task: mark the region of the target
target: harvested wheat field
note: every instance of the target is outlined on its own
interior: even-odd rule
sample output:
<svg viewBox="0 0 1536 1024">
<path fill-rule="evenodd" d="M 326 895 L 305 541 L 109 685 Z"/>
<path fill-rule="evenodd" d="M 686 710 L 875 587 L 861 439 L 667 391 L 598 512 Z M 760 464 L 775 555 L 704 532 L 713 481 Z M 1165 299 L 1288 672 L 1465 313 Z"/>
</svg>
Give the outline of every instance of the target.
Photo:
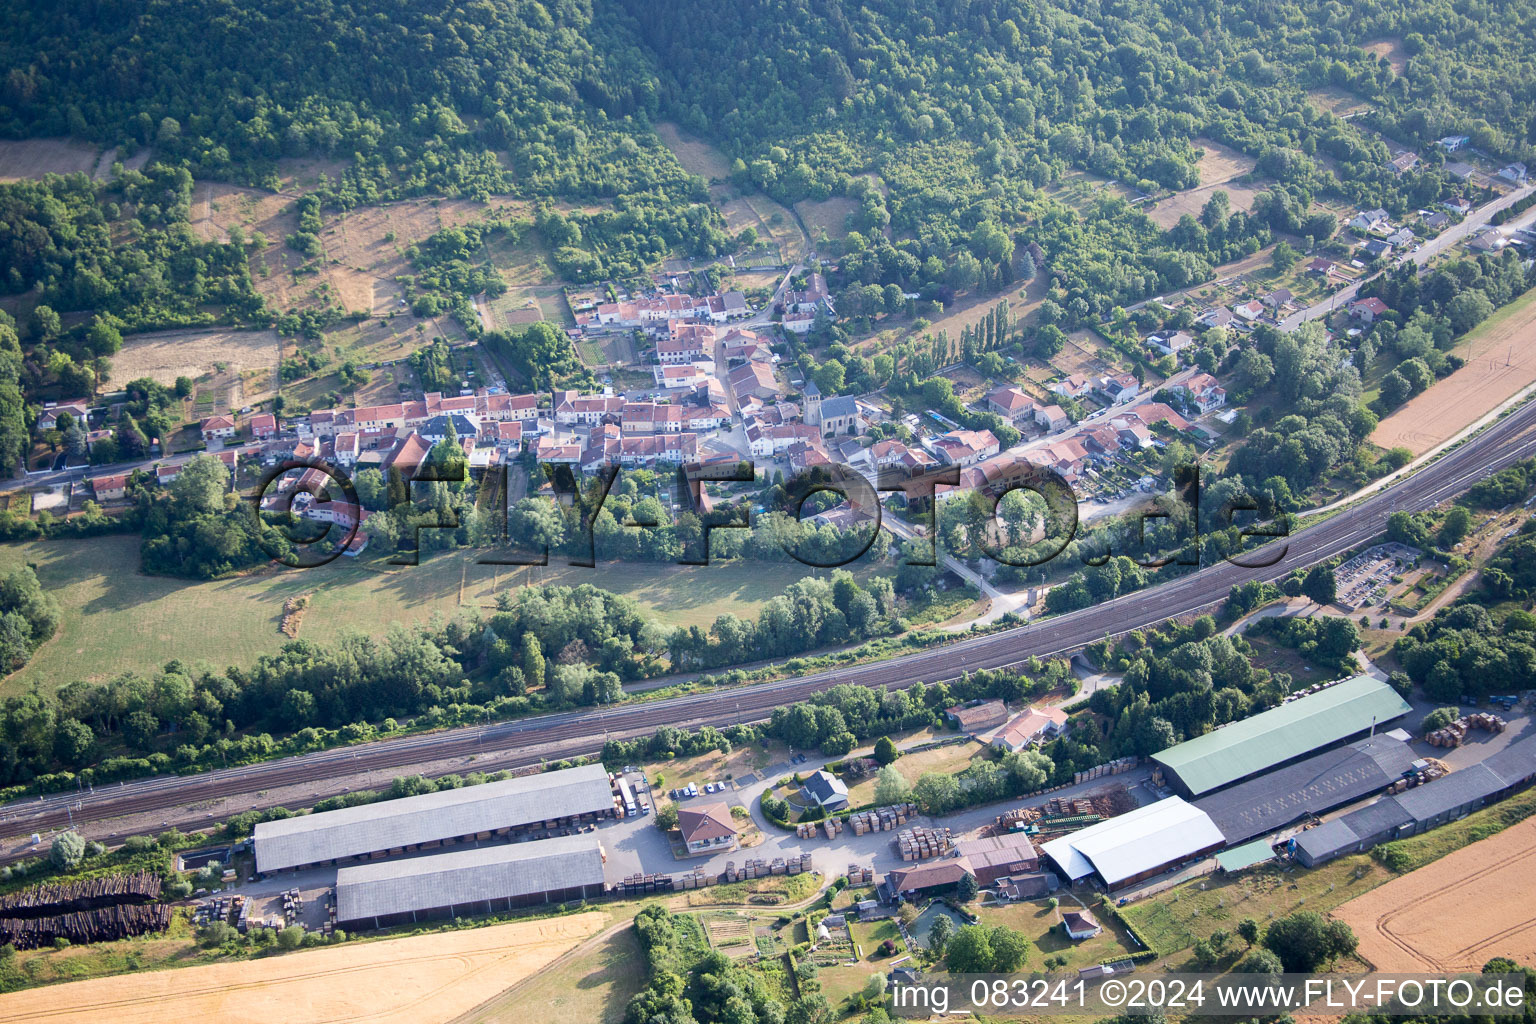
<svg viewBox="0 0 1536 1024">
<path fill-rule="evenodd" d="M 1506 956 L 1521 964 L 1536 961 L 1536 820 L 1529 819 L 1387 883 L 1337 908 L 1332 915 L 1348 923 L 1359 938 L 1359 955 L 1381 972 L 1399 972 L 1476 970 L 1494 956 Z"/>
<path fill-rule="evenodd" d="M 215 370 L 215 364 L 223 363 L 228 372 L 236 374 L 252 370 L 267 370 L 275 373 L 279 358 L 279 344 L 275 330 L 242 330 L 211 328 L 148 333 L 126 337 L 123 347 L 112 359 L 113 380 L 125 382 L 146 376 L 168 387 L 179 375 L 196 379 Z"/>
<path fill-rule="evenodd" d="M 1443 443 L 1536 381 L 1536 346 L 1530 343 L 1536 328 L 1536 291 L 1505 307 L 1473 331 L 1454 351 L 1467 361 L 1463 367 L 1427 389 L 1381 421 L 1369 439 L 1384 449 L 1404 447 L 1419 455 Z"/>
<path fill-rule="evenodd" d="M 606 914 L 591 912 L 565 917 L 318 949 L 267 959 L 167 970 L 55 985 L 0 997 L 0 1022 L 18 1021 L 91 1024 L 108 1018 L 115 1024 L 162 1024 L 166 1020 L 217 1021 L 228 1024 L 336 1024 L 348 1022 L 423 1024 L 452 1020 L 540 970 L 607 924 Z"/>
</svg>

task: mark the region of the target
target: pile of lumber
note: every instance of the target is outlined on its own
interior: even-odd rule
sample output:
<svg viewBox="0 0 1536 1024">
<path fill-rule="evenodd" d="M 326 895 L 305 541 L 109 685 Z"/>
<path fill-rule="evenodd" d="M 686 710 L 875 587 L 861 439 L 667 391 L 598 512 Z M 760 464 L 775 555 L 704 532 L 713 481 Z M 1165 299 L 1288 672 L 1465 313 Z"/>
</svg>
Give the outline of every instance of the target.
<svg viewBox="0 0 1536 1024">
<path fill-rule="evenodd" d="M 56 939 L 63 938 L 73 943 L 90 943 L 116 940 L 166 930 L 172 918 L 172 908 L 165 904 L 139 905 L 125 904 L 32 918 L 0 918 L 0 944 L 9 943 L 17 949 L 33 949 L 53 944 Z"/>
<path fill-rule="evenodd" d="M 0 917 L 25 918 L 47 916 L 73 910 L 84 910 L 129 903 L 147 903 L 159 898 L 161 891 L 161 879 L 155 872 L 141 871 L 131 874 L 113 874 L 60 883 L 44 883 L 0 897 Z"/>
<path fill-rule="evenodd" d="M 899 832 L 896 839 L 899 855 L 903 861 L 926 860 L 946 853 L 952 848 L 952 836 L 948 827 L 931 828 L 919 826 Z"/>
</svg>

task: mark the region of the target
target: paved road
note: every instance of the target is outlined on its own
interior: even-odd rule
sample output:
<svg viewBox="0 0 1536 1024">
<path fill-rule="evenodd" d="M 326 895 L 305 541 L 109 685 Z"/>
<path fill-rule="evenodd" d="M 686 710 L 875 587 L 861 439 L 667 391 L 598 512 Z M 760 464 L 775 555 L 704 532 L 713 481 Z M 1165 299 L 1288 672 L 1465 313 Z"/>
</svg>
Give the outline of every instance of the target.
<svg viewBox="0 0 1536 1024">
<path fill-rule="evenodd" d="M 1418 251 L 1410 253 L 1407 258 L 1422 268 L 1430 259 L 1447 251 L 1467 238 L 1489 222 L 1494 215 L 1512 205 L 1536 189 L 1536 184 L 1521 187 L 1502 197 L 1475 210 L 1461 222 L 1448 228 L 1435 238 L 1422 243 Z M 1287 318 L 1280 325 L 1281 329 L 1290 332 L 1298 328 L 1304 321 L 1325 316 L 1351 301 L 1363 285 L 1376 276 L 1363 277 L 1331 296 Z"/>
<path fill-rule="evenodd" d="M 178 825 L 207 824 L 190 807 L 214 797 L 238 797 L 253 807 L 265 806 L 264 789 L 307 783 L 323 796 L 341 788 L 338 780 L 366 769 L 405 769 L 436 760 L 475 755 L 480 771 L 596 752 L 606 739 L 650 735 L 663 723 L 693 727 L 765 720 L 773 709 L 843 682 L 882 688 L 957 678 L 964 672 L 1017 665 L 1030 657 L 1066 654 L 1098 639 L 1216 604 L 1233 584 L 1252 579 L 1271 580 L 1356 547 L 1381 532 L 1391 511 L 1426 509 L 1452 497 L 1498 469 L 1536 453 L 1536 403 L 1516 411 L 1408 479 L 1327 520 L 1251 554 L 1250 564 L 1280 556 L 1271 566 L 1248 569 L 1225 562 L 1083 610 L 889 660 L 742 688 L 598 710 L 581 709 L 478 728 L 463 728 L 384 741 L 193 776 L 150 778 L 82 794 L 65 794 L 0 806 L 0 830 L 13 834 L 64 827 L 72 807 L 75 823 L 92 823 L 131 813 L 155 813 Z M 110 824 L 90 829 L 94 836 L 113 839 Z"/>
</svg>

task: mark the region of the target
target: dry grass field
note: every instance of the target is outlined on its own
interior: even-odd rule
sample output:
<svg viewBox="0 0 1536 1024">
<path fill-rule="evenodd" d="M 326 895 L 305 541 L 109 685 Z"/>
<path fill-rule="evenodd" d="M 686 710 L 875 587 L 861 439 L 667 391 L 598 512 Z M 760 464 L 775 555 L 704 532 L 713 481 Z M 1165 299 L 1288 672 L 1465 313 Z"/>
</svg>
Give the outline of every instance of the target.
<svg viewBox="0 0 1536 1024">
<path fill-rule="evenodd" d="M 1528 820 L 1387 883 L 1337 908 L 1332 915 L 1351 925 L 1360 940 L 1359 955 L 1380 971 L 1399 972 L 1477 970 L 1494 956 L 1506 956 L 1521 964 L 1536 960 L 1536 856 L 1536 820 Z"/>
<path fill-rule="evenodd" d="M 1536 380 L 1536 347 L 1528 343 L 1536 326 L 1536 291 L 1501 309 L 1467 336 L 1454 352 L 1467 360 L 1464 366 L 1408 402 L 1382 420 L 1369 439 L 1381 448 L 1406 447 L 1417 455 L 1436 447 L 1486 414 Z"/>
<path fill-rule="evenodd" d="M 1249 173 L 1255 168 L 1256 160 L 1217 141 L 1206 137 L 1199 137 L 1192 140 L 1195 147 L 1204 151 L 1198 163 L 1199 179 L 1202 186 L 1218 184 Z"/>
<path fill-rule="evenodd" d="M 11 182 L 24 179 L 39 178 L 48 173 L 67 174 L 81 172 L 93 174 L 98 165 L 99 149 L 94 146 L 65 139 L 0 140 L 0 182 Z"/>
<path fill-rule="evenodd" d="M 661 141 L 673 154 L 686 171 L 703 177 L 708 181 L 727 178 L 730 173 L 730 165 L 723 153 L 709 143 L 686 136 L 677 124 L 670 122 L 658 122 L 654 128 Z"/>
<path fill-rule="evenodd" d="M 830 239 L 841 239 L 847 236 L 848 230 L 846 222 L 849 215 L 858 211 L 860 205 L 852 199 L 844 197 L 836 197 L 819 201 L 803 200 L 795 204 L 795 209 L 814 238 L 824 232 Z"/>
<path fill-rule="evenodd" d="M 1149 218 L 1164 230 L 1174 227 L 1185 213 L 1197 217 L 1205 205 L 1218 190 L 1226 192 L 1233 210 L 1250 211 L 1256 197 L 1267 186 L 1242 184 L 1230 181 L 1206 185 L 1178 193 L 1168 198 L 1160 200 L 1148 213 Z"/>
<path fill-rule="evenodd" d="M 355 1022 L 430 1024 L 452 1020 L 538 972 L 607 924 L 607 914 L 592 912 L 572 916 L 317 949 L 274 958 L 145 973 L 52 986 L 0 997 L 0 1022 L 22 1021 L 67 1024 L 111 1020 L 116 1024 L 159 1024 L 165 1020 L 218 1021 L 228 1024 L 305 1024 Z"/>
<path fill-rule="evenodd" d="M 1320 110 L 1330 112 L 1339 118 L 1354 114 L 1369 108 L 1369 104 L 1347 90 L 1336 86 L 1327 86 L 1322 88 L 1312 90 L 1307 93 L 1308 100 Z"/>
<path fill-rule="evenodd" d="M 228 372 L 239 374 L 248 371 L 275 374 L 279 360 L 279 342 L 274 330 L 238 330 L 214 328 L 169 331 L 132 335 L 126 338 L 123 347 L 112 359 L 112 380 L 121 383 L 147 376 L 163 385 L 171 385 L 179 375 L 197 378 L 214 372 L 217 364 L 224 364 Z"/>
<path fill-rule="evenodd" d="M 894 763 L 898 771 L 910 784 L 914 784 L 924 773 L 954 774 L 966 768 L 974 758 L 986 750 L 983 745 L 974 741 L 968 741 L 903 755 Z M 875 776 L 870 776 L 849 787 L 850 794 L 849 798 L 850 806 L 862 806 L 873 802 L 876 782 Z"/>
<path fill-rule="evenodd" d="M 1385 59 L 1394 72 L 1399 75 L 1403 74 L 1407 67 L 1408 55 L 1400 38 L 1386 38 L 1369 42 L 1362 47 L 1365 51 L 1378 59 Z"/>
</svg>

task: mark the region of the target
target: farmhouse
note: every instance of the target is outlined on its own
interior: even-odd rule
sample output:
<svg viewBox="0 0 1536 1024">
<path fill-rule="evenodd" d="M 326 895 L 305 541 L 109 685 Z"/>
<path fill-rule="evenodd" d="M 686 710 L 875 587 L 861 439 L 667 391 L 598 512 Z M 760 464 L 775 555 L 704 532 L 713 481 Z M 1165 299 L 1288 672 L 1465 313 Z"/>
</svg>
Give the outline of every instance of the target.
<svg viewBox="0 0 1536 1024">
<path fill-rule="evenodd" d="M 882 885 L 882 894 L 889 900 L 925 895 L 929 896 L 943 894 L 953 890 L 969 872 L 967 864 L 960 860 L 944 860 L 890 871 Z"/>
<path fill-rule="evenodd" d="M 261 823 L 255 828 L 254 845 L 257 868 L 262 873 L 439 847 L 446 843 L 505 834 L 517 829 L 609 817 L 614 814 L 614 798 L 605 770 L 597 764 Z"/>
<path fill-rule="evenodd" d="M 1178 797 L 1167 798 L 1048 842 L 1041 848 L 1054 869 L 1071 883 L 1091 879 L 1111 891 L 1154 876 L 1183 863 L 1198 860 L 1225 845 L 1225 838 L 1206 814 Z"/>
<path fill-rule="evenodd" d="M 123 499 L 126 495 L 126 490 L 130 474 L 126 473 L 97 476 L 90 479 L 94 494 L 97 501 L 111 501 Z"/>
<path fill-rule="evenodd" d="M 36 430 L 49 430 L 56 429 L 60 416 L 67 414 L 76 422 L 84 426 L 87 420 L 89 407 L 86 399 L 74 399 L 55 403 L 48 403 L 39 414 L 36 423 Z"/>
<path fill-rule="evenodd" d="M 1348 308 L 1351 317 L 1365 324 L 1373 323 L 1375 319 L 1389 311 L 1387 305 L 1377 296 L 1351 302 Z"/>
<path fill-rule="evenodd" d="M 235 434 L 237 427 L 236 421 L 233 417 L 225 415 L 214 415 L 201 420 L 200 429 L 201 435 L 204 441 L 231 437 Z"/>
<path fill-rule="evenodd" d="M 1062 928 L 1071 940 L 1080 941 L 1094 937 L 1102 931 L 1102 927 L 1093 915 L 1085 909 L 1066 911 L 1062 913 Z"/>
<path fill-rule="evenodd" d="M 1249 778 L 1373 730 L 1384 729 L 1411 709 L 1407 703 L 1385 684 L 1367 676 L 1356 676 L 1169 748 L 1152 756 L 1170 785 L 1185 796 L 1199 796 Z"/>
<path fill-rule="evenodd" d="M 752 360 L 730 370 L 727 378 L 730 387 L 739 402 L 751 396 L 765 401 L 779 395 L 780 390 L 771 367 L 759 361 Z"/>
<path fill-rule="evenodd" d="M 1067 714 L 1058 707 L 1035 708 L 1031 707 L 1013 718 L 993 739 L 993 745 L 1008 751 L 1018 751 L 1062 734 L 1067 728 Z"/>
<path fill-rule="evenodd" d="M 577 835 L 517 844 L 507 844 L 343 868 L 337 873 L 336 894 L 337 924 L 352 928 L 377 928 L 420 921 L 508 911 L 520 907 L 601 897 L 605 890 L 603 847 L 594 836 Z"/>
<path fill-rule="evenodd" d="M 1006 705 L 1000 700 L 989 700 L 967 705 L 957 705 L 947 709 L 946 714 L 961 732 L 972 734 L 1000 725 L 1007 721 L 1008 713 Z"/>
<path fill-rule="evenodd" d="M 1195 375 L 1171 390 L 1185 394 L 1201 413 L 1207 413 L 1225 405 L 1226 393 L 1213 376 L 1205 372 Z"/>
<path fill-rule="evenodd" d="M 680 808 L 678 814 L 678 827 L 689 854 L 712 853 L 736 849 L 738 837 L 729 806 L 722 802 L 695 807 Z"/>
<path fill-rule="evenodd" d="M 962 467 L 969 466 L 998 454 L 1000 446 L 996 437 L 988 430 L 966 430 L 962 429 L 949 432 L 935 439 L 932 443 L 938 455 L 945 463 Z"/>
<path fill-rule="evenodd" d="M 990 886 L 1002 878 L 1029 874 L 1039 870 L 1040 856 L 1029 837 L 1022 833 L 1009 833 L 999 836 L 985 837 L 956 844 L 956 852 L 968 865 L 982 887 Z"/>
<path fill-rule="evenodd" d="M 1038 404 L 1020 388 L 1015 386 L 996 389 L 988 395 L 986 400 L 988 409 L 1012 423 L 1018 423 L 1021 419 L 1032 418 Z"/>
<path fill-rule="evenodd" d="M 1095 390 L 1106 402 L 1112 405 L 1127 403 L 1140 392 L 1140 383 L 1133 373 L 1121 373 L 1103 377 L 1098 382 Z"/>
</svg>

